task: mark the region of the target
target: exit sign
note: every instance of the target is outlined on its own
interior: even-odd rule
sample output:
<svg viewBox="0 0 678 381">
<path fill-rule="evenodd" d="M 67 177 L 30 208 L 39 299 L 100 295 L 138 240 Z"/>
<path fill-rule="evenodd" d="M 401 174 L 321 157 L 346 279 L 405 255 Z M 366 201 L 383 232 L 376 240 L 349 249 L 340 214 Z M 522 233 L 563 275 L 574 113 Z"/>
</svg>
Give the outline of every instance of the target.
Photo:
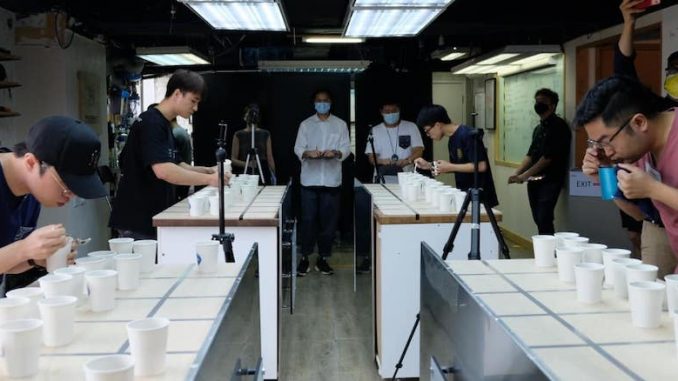
<svg viewBox="0 0 678 381">
<path fill-rule="evenodd" d="M 574 169 L 570 171 L 569 180 L 569 192 L 570 196 L 600 197 L 601 197 L 600 184 L 593 181 L 588 177 L 579 169 Z"/>
</svg>

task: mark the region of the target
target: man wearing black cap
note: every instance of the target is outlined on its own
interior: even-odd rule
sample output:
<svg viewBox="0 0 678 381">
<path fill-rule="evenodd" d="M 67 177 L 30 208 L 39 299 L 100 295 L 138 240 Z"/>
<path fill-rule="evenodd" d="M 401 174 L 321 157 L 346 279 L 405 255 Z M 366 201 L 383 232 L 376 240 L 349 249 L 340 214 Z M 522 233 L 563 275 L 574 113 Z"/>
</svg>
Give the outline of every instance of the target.
<svg viewBox="0 0 678 381">
<path fill-rule="evenodd" d="M 25 142 L 16 144 L 11 151 L 4 149 L 0 155 L 0 246 L 0 274 L 24 274 L 13 276 L 5 275 L 4 292 L 27 284 L 44 274 L 45 259 L 66 244 L 65 229 L 60 223 L 35 229 L 41 206 L 52 207 L 64 206 L 74 195 L 87 199 L 104 197 L 107 193 L 96 172 L 101 149 L 97 136 L 89 126 L 75 119 L 59 116 L 43 118 L 31 127 Z"/>
<path fill-rule="evenodd" d="M 213 168 L 192 166 L 181 162 L 172 132 L 171 121 L 178 116 L 188 118 L 198 109 L 198 105 L 206 90 L 204 79 L 197 73 L 185 70 L 177 70 L 168 81 L 165 98 L 154 108 L 146 111 L 139 116 L 139 120 L 132 125 L 131 130 L 119 159 L 121 171 L 121 177 L 111 216 L 110 226 L 118 230 L 121 236 L 139 239 L 155 239 L 156 232 L 152 225 L 152 217 L 176 203 L 175 185 L 218 185 L 218 177 Z"/>
</svg>

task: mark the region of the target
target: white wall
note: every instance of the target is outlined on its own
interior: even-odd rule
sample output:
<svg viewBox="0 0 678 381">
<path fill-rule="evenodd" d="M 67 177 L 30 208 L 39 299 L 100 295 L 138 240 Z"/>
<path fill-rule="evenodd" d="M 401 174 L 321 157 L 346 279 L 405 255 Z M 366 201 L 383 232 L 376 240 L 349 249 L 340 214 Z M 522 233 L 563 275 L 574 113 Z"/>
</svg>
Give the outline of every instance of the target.
<svg viewBox="0 0 678 381">
<path fill-rule="evenodd" d="M 62 49 L 53 42 L 35 44 L 23 41 L 15 46 L 14 53 L 22 57 L 20 64 L 15 65 L 16 80 L 24 85 L 14 92 L 14 109 L 23 115 L 13 119 L 11 125 L 0 124 L 0 141 L 7 147 L 23 140 L 30 126 L 42 117 L 53 115 L 63 115 L 79 118 L 78 91 L 77 72 L 82 70 L 95 74 L 102 92 L 98 123 L 92 126 L 102 142 L 102 152 L 100 164 L 108 163 L 108 156 L 106 126 L 107 119 L 106 104 L 106 47 L 77 35 L 69 49 Z M 91 237 L 92 241 L 87 248 L 93 250 L 107 247 L 107 240 L 110 235 L 107 227 L 109 214 L 108 203 L 102 199 L 82 202 L 72 202 L 61 208 L 43 208 L 39 221 L 40 225 L 59 222 L 65 225 L 69 234 L 82 238 Z M 0 20 L 0 25 L 5 25 L 4 20 Z M 6 13 L 0 13 L 1 18 Z"/>
</svg>

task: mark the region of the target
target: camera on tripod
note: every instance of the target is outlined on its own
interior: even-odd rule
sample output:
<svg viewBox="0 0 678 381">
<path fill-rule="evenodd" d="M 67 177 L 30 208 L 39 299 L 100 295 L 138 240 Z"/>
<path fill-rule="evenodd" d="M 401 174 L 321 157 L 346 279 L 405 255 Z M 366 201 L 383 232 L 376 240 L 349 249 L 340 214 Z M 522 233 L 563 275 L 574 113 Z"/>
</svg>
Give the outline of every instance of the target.
<svg viewBox="0 0 678 381">
<path fill-rule="evenodd" d="M 260 110 L 258 105 L 254 103 L 253 103 L 249 105 L 248 105 L 245 110 L 244 118 L 243 118 L 247 125 L 256 125 L 258 126 L 261 120 L 260 115 Z"/>
</svg>

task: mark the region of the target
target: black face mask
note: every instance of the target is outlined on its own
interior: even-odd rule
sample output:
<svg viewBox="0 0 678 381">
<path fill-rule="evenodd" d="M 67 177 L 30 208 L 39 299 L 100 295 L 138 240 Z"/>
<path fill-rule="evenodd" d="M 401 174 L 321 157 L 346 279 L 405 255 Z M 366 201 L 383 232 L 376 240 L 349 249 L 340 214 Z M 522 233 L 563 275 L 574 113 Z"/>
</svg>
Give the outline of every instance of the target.
<svg viewBox="0 0 678 381">
<path fill-rule="evenodd" d="M 539 115 L 541 115 L 549 111 L 549 105 L 545 103 L 540 102 L 536 102 L 534 106 L 534 108 L 535 112 Z"/>
</svg>

